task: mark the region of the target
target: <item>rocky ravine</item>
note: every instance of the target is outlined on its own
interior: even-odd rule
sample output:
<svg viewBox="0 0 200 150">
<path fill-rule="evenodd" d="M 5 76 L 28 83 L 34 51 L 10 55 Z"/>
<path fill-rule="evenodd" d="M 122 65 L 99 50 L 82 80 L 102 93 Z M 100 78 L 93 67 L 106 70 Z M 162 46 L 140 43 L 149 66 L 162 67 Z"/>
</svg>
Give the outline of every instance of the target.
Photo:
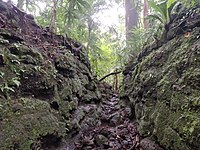
<svg viewBox="0 0 200 150">
<path fill-rule="evenodd" d="M 137 62 L 128 66 L 124 73 L 125 77 L 123 85 L 124 85 L 121 97 L 127 100 L 131 103 L 134 110 L 136 119 L 139 124 L 138 126 L 139 132 L 144 139 L 141 144 L 150 139 L 154 139 L 163 146 L 167 150 L 200 150 L 200 34 L 200 9 L 198 5 L 197 7 L 183 11 L 175 18 L 173 22 L 167 25 L 169 30 L 164 33 L 162 39 L 147 47 L 142 51 L 138 58 Z"/>
<path fill-rule="evenodd" d="M 196 8 L 189 11 L 189 13 L 184 12 L 170 25 L 170 31 L 166 32 L 162 40 L 146 48 L 140 55 L 137 62 L 126 68 L 123 92 L 121 94 L 121 100 L 115 91 L 112 91 L 110 86 L 104 83 L 100 83 L 92 76 L 86 50 L 80 43 L 76 42 L 69 38 L 54 34 L 36 24 L 33 17 L 0 0 L 0 117 L 0 150 L 24 150 L 29 149 L 36 150 L 40 149 L 47 150 L 101 150 L 105 149 L 114 150 L 136 150 L 138 149 L 149 150 L 173 149 L 178 150 L 194 150 L 199 149 L 199 78 L 199 68 L 200 62 L 199 53 L 199 9 Z M 135 118 L 139 124 L 139 133 L 137 130 L 137 125 Z M 144 139 L 141 141 L 140 133 Z M 158 146 L 159 142 L 162 146 L 162 148 Z"/>
</svg>

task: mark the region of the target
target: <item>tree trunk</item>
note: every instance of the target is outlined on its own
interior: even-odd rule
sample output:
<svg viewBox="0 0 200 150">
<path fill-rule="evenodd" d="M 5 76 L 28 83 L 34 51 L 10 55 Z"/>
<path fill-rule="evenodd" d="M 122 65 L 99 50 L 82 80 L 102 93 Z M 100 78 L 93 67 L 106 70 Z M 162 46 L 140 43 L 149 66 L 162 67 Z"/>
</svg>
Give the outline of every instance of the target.
<svg viewBox="0 0 200 150">
<path fill-rule="evenodd" d="M 118 74 L 115 74 L 114 77 L 114 84 L 113 89 L 117 91 L 118 91 L 118 83 L 119 81 Z"/>
<path fill-rule="evenodd" d="M 149 23 L 147 19 L 144 18 L 148 16 L 148 4 L 147 0 L 144 0 L 143 14 L 144 20 L 144 29 L 148 29 L 149 25 Z"/>
<path fill-rule="evenodd" d="M 125 0 L 125 14 L 126 12 L 125 16 L 126 22 L 125 21 L 126 25 L 126 41 L 128 41 L 130 37 L 131 33 L 130 34 L 131 29 L 132 29 L 137 26 L 138 20 L 138 14 L 135 6 L 132 0 Z"/>
<path fill-rule="evenodd" d="M 56 16 L 57 4 L 57 0 L 53 0 L 53 6 L 51 19 L 50 26 L 50 31 L 52 32 L 56 32 Z"/>
<path fill-rule="evenodd" d="M 17 5 L 17 7 L 21 10 L 23 10 L 24 0 L 18 0 Z"/>
<path fill-rule="evenodd" d="M 7 1 L 8 4 L 12 4 L 12 1 L 10 0 Z"/>
<path fill-rule="evenodd" d="M 88 40 L 87 43 L 88 41 L 86 49 L 89 50 L 89 48 L 91 43 L 91 39 L 92 25 L 92 18 L 89 16 L 87 20 L 88 36 Z"/>
</svg>

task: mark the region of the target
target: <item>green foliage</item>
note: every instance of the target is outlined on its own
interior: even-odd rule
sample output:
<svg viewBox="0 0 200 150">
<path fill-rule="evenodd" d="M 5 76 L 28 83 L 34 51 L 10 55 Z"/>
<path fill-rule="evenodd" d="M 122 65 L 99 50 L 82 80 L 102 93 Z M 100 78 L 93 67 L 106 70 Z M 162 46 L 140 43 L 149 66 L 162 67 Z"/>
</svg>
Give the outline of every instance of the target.
<svg viewBox="0 0 200 150">
<path fill-rule="evenodd" d="M 143 45 L 147 38 L 147 34 L 143 28 L 137 27 L 133 29 L 132 28 L 131 35 L 131 36 L 128 42 L 126 49 L 124 49 L 123 54 L 124 62 L 129 63 L 126 61 L 128 61 L 135 58 L 142 49 Z"/>
<path fill-rule="evenodd" d="M 190 7 L 200 4 L 200 0 L 180 0 L 180 1 L 184 6 L 189 8 Z"/>
<path fill-rule="evenodd" d="M 77 35 L 82 35 L 80 34 L 76 34 L 77 32 L 74 33 L 74 31 L 80 31 L 85 32 L 81 30 L 85 28 L 86 28 L 85 23 L 85 17 L 87 13 L 87 10 L 90 9 L 90 5 L 91 6 L 89 2 L 84 0 L 63 0 L 62 2 L 60 1 L 58 2 L 57 7 L 57 18 L 56 22 L 57 26 L 57 32 L 61 34 L 66 34 L 73 38 Z M 47 4 L 46 2 L 46 8 L 41 12 L 40 13 L 38 17 L 37 15 L 37 21 L 43 26 L 49 26 L 51 18 L 52 6 L 51 8 L 52 2 L 48 2 Z M 72 35 L 70 34 L 75 33 Z"/>
<path fill-rule="evenodd" d="M 170 20 L 172 12 L 174 7 L 177 2 L 176 0 L 165 0 L 159 1 L 149 0 L 148 2 L 151 9 L 151 14 L 146 17 L 148 18 L 145 18 L 149 20 L 149 28 L 145 30 L 143 27 L 137 27 L 131 30 L 131 36 L 128 42 L 127 40 L 127 47 L 124 49 L 123 54 L 124 59 L 127 64 L 129 61 L 133 61 L 142 49 L 144 44 L 149 44 L 153 42 L 159 38 L 164 29 L 164 25 L 168 23 Z"/>
<path fill-rule="evenodd" d="M 84 44 L 88 51 L 89 57 L 93 71 L 99 78 L 109 73 L 117 68 L 121 67 L 121 57 L 120 51 L 124 45 L 123 40 L 120 39 L 121 35 L 118 34 L 117 27 L 109 27 L 106 31 L 102 31 L 100 22 L 98 22 L 97 14 L 108 8 L 117 2 L 122 4 L 122 0 L 114 0 L 110 1 L 102 0 L 62 0 L 57 3 L 56 29 L 57 33 L 74 39 Z M 47 1 L 46 6 L 43 11 L 39 12 L 39 14 L 36 18 L 39 24 L 45 27 L 49 26 L 51 18 L 52 10 L 52 1 Z"/>
<path fill-rule="evenodd" d="M 20 65 L 20 63 L 16 58 L 16 56 L 10 53 L 8 49 L 4 48 L 2 48 L 3 54 L 2 54 L 4 62 L 6 65 L 5 67 L 0 70 L 0 79 L 1 77 L 0 86 L 0 91 L 4 94 L 5 98 L 9 99 L 9 93 L 11 92 L 15 92 L 15 88 L 20 86 L 20 79 L 19 77 L 20 73 L 18 73 L 22 70 L 15 65 L 12 64 L 16 64 Z"/>
<path fill-rule="evenodd" d="M 41 9 L 38 2 L 43 3 L 43 4 L 47 2 L 47 0 L 33 0 L 35 1 L 31 0 L 18 0 L 17 3 L 17 7 L 19 7 L 22 11 L 24 9 L 28 12 L 33 12 L 31 13 L 35 14 L 39 11 L 41 11 Z"/>
<path fill-rule="evenodd" d="M 11 80 L 3 81 L 5 82 L 0 84 L 0 87 L 1 93 L 2 91 L 7 99 L 9 98 L 9 92 L 15 92 L 14 86 L 15 88 L 15 86 L 19 87 L 20 86 L 20 82 L 18 77 L 14 77 L 10 79 Z"/>
<path fill-rule="evenodd" d="M 0 88 L 3 93 L 7 94 L 9 91 L 14 92 L 14 89 L 10 87 L 9 87 L 7 83 L 2 84 L 4 85 L 0 85 Z"/>
<path fill-rule="evenodd" d="M 175 0 L 166 0 L 159 2 L 155 2 L 152 0 L 150 0 L 149 2 L 148 0 L 149 6 L 155 11 L 150 15 L 147 17 L 152 18 L 158 19 L 162 24 L 165 24 L 169 22 L 170 20 L 170 18 L 171 12 L 173 8 L 177 1 Z"/>
<path fill-rule="evenodd" d="M 182 4 L 186 7 L 191 7 L 195 5 L 200 4 L 200 1 L 198 0 L 178 0 L 180 1 L 174 0 L 168 0 L 156 1 L 155 3 L 155 0 L 149 0 L 148 2 L 150 7 L 154 10 L 153 13 L 148 16 L 148 18 L 153 18 L 158 20 L 163 24 L 165 24 L 169 22 L 171 17 L 171 15 L 176 7 L 177 5 L 175 4 Z"/>
<path fill-rule="evenodd" d="M 107 39 L 101 39 L 98 44 L 100 46 L 95 46 L 94 44 L 92 47 L 96 49 L 91 49 L 89 55 L 90 55 L 90 59 L 93 71 L 94 72 L 95 72 L 98 77 L 101 77 L 108 73 L 113 71 L 116 64 L 117 58 L 117 56 L 114 50 L 114 46 L 109 43 L 110 42 L 105 40 Z"/>
</svg>

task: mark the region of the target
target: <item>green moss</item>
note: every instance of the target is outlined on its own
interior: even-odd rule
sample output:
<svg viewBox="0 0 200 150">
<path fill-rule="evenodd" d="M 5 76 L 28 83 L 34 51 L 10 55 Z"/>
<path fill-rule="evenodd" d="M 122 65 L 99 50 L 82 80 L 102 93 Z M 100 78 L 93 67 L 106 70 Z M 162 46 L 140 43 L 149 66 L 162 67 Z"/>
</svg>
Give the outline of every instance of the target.
<svg viewBox="0 0 200 150">
<path fill-rule="evenodd" d="M 186 150 L 190 150 L 190 149 L 179 135 L 177 132 L 172 129 L 172 128 L 169 127 L 167 128 L 163 131 L 163 137 L 162 141 L 159 142 L 167 149 Z"/>
<path fill-rule="evenodd" d="M 4 112 L 2 117 L 5 118 L 1 121 L 0 130 L 0 134 L 3 135 L 3 139 L 0 138 L 0 144 L 2 147 L 2 149 L 10 149 L 8 148 L 14 144 L 14 143 L 19 145 L 21 150 L 22 149 L 30 149 L 30 145 L 35 141 L 41 136 L 46 136 L 44 135 L 58 133 L 58 135 L 63 136 L 65 135 L 65 126 L 61 126 L 58 119 L 53 112 L 51 112 L 49 104 L 46 102 L 34 99 L 31 99 L 24 98 L 20 99 L 16 102 L 10 102 L 11 109 L 8 105 L 4 105 L 4 108 L 6 108 L 6 112 Z M 17 103 L 18 103 L 22 104 L 22 108 L 15 112 L 12 111 L 12 106 Z"/>
<path fill-rule="evenodd" d="M 183 138 L 185 142 L 191 143 L 194 147 L 199 147 L 200 145 L 200 118 L 198 113 L 185 112 L 184 114 L 183 114 L 175 121 L 173 126 Z"/>
</svg>

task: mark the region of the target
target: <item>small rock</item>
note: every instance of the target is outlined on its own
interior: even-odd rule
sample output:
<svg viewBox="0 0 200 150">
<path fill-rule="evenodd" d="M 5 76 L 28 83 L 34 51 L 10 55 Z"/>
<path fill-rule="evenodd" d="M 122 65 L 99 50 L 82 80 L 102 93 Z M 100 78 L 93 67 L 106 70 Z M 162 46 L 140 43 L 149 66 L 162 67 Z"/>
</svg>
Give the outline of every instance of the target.
<svg viewBox="0 0 200 150">
<path fill-rule="evenodd" d="M 101 134 L 107 137 L 112 133 L 105 128 L 101 130 L 100 133 Z"/>
<path fill-rule="evenodd" d="M 115 141 L 115 139 L 116 138 L 112 137 L 108 140 L 113 141 Z"/>
<path fill-rule="evenodd" d="M 114 143 L 112 142 L 110 142 L 109 145 L 112 149 L 114 147 Z"/>
<path fill-rule="evenodd" d="M 122 147 L 121 144 L 117 143 L 116 146 L 116 148 L 117 150 L 121 150 Z"/>
<path fill-rule="evenodd" d="M 13 103 L 12 110 L 14 112 L 16 112 L 22 109 L 23 107 L 24 106 L 20 103 L 15 103 L 14 105 Z"/>
<path fill-rule="evenodd" d="M 121 130 L 125 128 L 125 126 L 124 125 L 120 125 L 116 128 L 120 130 Z"/>
<path fill-rule="evenodd" d="M 126 146 L 130 144 L 129 143 L 127 140 L 123 140 L 123 144 Z"/>
<path fill-rule="evenodd" d="M 82 150 L 93 150 L 93 147 L 91 146 L 87 146 Z"/>
<path fill-rule="evenodd" d="M 122 118 L 119 112 L 118 112 L 111 118 L 110 123 L 110 125 L 115 126 L 118 124 L 122 123 Z"/>
<path fill-rule="evenodd" d="M 89 145 L 93 145 L 94 144 L 93 139 L 94 138 L 88 137 L 85 136 L 82 142 L 85 144 Z"/>
<path fill-rule="evenodd" d="M 134 143 L 132 141 L 128 141 L 128 144 L 131 145 Z"/>
<path fill-rule="evenodd" d="M 154 141 L 149 138 L 145 138 L 141 140 L 140 145 L 142 150 L 163 150 L 163 148 L 161 148 L 158 144 L 154 143 L 156 142 Z"/>
<path fill-rule="evenodd" d="M 96 141 L 97 145 L 101 146 L 100 145 L 106 144 L 106 143 L 108 140 L 104 135 L 100 134 L 95 137 L 95 143 Z"/>
</svg>

